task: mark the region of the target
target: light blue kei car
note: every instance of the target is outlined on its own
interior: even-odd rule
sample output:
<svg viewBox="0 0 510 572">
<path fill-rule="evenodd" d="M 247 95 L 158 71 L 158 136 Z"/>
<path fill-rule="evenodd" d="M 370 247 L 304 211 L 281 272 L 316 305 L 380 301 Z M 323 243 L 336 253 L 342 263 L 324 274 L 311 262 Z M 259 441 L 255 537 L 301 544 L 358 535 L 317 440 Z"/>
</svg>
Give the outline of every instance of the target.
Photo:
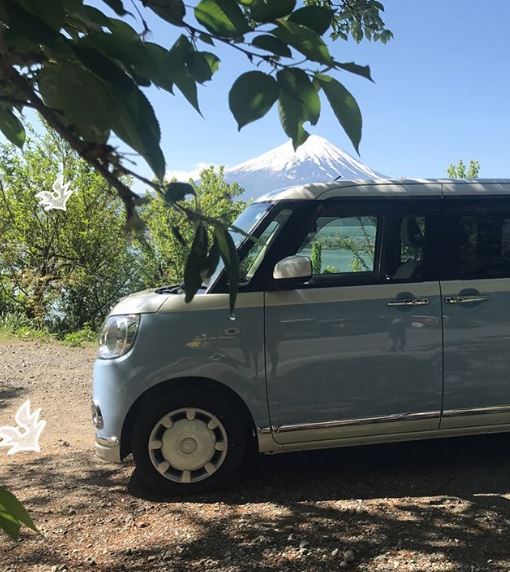
<svg viewBox="0 0 510 572">
<path fill-rule="evenodd" d="M 98 357 L 94 369 L 93 413 L 97 454 L 106 461 L 119 462 L 132 452 L 139 474 L 152 487 L 164 494 L 206 491 L 233 480 L 250 451 L 264 453 L 510 431 L 510 180 L 376 180 L 339 182 L 291 187 L 262 197 L 246 209 L 235 224 L 260 239 L 255 242 L 234 234 L 241 261 L 241 281 L 234 319 L 229 316 L 227 278 L 221 267 L 190 304 L 186 304 L 180 286 L 161 287 L 127 296 L 113 308 L 102 329 Z"/>
</svg>

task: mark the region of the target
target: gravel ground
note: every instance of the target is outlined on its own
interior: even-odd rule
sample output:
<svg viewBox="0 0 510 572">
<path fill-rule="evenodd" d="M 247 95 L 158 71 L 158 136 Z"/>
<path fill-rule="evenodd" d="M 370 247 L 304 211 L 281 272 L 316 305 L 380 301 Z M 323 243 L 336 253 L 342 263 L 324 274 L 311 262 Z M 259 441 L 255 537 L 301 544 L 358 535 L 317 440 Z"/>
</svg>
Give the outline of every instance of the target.
<svg viewBox="0 0 510 572">
<path fill-rule="evenodd" d="M 140 481 L 130 461 L 120 468 L 96 461 L 92 450 L 93 432 L 89 419 L 90 378 L 95 348 L 70 348 L 51 343 L 0 341 L 0 425 L 11 424 L 17 407 L 29 397 L 34 407 L 40 407 L 48 423 L 42 438 L 42 454 L 28 453 L 9 456 L 0 448 L 0 479 L 26 503 L 43 535 L 24 532 L 17 543 L 0 537 L 0 571 L 187 571 L 210 570 L 238 572 L 249 570 L 327 571 L 340 569 L 375 571 L 477 571 L 510 570 L 510 461 L 508 436 L 493 436 L 261 457 L 252 465 L 242 483 L 230 491 L 183 501 L 155 497 Z"/>
</svg>

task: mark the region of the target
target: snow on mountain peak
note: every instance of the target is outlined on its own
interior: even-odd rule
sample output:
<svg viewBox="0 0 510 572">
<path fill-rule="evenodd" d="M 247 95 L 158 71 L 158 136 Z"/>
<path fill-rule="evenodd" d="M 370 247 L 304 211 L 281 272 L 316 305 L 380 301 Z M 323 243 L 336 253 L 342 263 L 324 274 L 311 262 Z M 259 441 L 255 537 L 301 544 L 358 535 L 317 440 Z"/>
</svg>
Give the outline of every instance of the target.
<svg viewBox="0 0 510 572">
<path fill-rule="evenodd" d="M 228 182 L 236 182 L 247 190 L 242 199 L 254 198 L 275 189 L 296 184 L 331 181 L 336 178 L 355 179 L 370 179 L 383 177 L 378 173 L 371 169 L 322 137 L 312 134 L 295 152 L 290 141 L 289 141 L 259 156 L 229 168 L 225 169 L 225 177 Z"/>
</svg>

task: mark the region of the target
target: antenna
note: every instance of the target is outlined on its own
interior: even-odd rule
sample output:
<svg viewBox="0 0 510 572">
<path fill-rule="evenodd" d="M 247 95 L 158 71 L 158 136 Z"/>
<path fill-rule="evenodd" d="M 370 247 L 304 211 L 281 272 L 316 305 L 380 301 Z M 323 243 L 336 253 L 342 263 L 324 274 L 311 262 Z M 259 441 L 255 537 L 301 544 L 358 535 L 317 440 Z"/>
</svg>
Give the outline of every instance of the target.
<svg viewBox="0 0 510 572">
<path fill-rule="evenodd" d="M 342 175 L 340 173 L 334 180 L 336 181 L 340 179 L 341 177 L 342 179 Z"/>
</svg>

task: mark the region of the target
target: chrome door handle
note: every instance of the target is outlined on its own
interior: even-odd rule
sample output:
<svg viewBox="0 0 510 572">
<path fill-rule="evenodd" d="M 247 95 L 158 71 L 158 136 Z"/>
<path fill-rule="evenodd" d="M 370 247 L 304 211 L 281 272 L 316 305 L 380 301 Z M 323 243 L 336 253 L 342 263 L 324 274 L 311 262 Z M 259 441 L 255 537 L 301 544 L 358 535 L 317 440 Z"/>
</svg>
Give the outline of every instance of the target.
<svg viewBox="0 0 510 572">
<path fill-rule="evenodd" d="M 416 306 L 420 306 L 429 304 L 429 300 L 426 298 L 413 298 L 409 299 L 397 299 L 393 301 L 387 302 L 387 305 L 391 307 L 397 307 Z"/>
<path fill-rule="evenodd" d="M 480 303 L 488 300 L 489 298 L 487 296 L 471 295 L 466 295 L 464 296 L 457 296 L 445 297 L 444 301 L 448 304 L 461 304 Z"/>
</svg>

